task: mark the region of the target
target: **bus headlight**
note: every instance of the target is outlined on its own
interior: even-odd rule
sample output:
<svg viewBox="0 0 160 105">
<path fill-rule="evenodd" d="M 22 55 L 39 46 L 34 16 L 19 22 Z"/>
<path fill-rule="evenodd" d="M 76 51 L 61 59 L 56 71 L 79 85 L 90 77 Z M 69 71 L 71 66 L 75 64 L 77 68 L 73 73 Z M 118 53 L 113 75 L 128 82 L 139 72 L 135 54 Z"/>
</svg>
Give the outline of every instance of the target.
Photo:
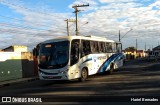
<svg viewBox="0 0 160 105">
<path fill-rule="evenodd" d="M 68 68 L 67 70 L 61 71 L 59 71 L 59 73 L 64 74 L 68 72 Z"/>
<path fill-rule="evenodd" d="M 45 73 L 41 72 L 39 73 L 42 75 Z"/>
<path fill-rule="evenodd" d="M 39 72 L 42 76 L 44 74 L 39 68 Z"/>
</svg>

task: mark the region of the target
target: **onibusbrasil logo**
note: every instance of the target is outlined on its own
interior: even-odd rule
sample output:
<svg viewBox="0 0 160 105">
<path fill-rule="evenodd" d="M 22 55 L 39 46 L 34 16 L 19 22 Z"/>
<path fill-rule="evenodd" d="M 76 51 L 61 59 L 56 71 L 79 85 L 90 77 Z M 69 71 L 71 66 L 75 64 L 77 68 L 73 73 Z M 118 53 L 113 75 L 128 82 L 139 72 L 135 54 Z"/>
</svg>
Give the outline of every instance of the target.
<svg viewBox="0 0 160 105">
<path fill-rule="evenodd" d="M 40 98 L 30 98 L 26 97 L 28 98 L 24 97 L 23 98 L 21 97 L 2 97 L 2 103 L 9 103 L 14 102 L 12 103 L 17 102 L 15 103 L 20 102 L 18 103 L 25 102 L 39 102 L 37 103 L 42 102 L 42 99 Z"/>
</svg>

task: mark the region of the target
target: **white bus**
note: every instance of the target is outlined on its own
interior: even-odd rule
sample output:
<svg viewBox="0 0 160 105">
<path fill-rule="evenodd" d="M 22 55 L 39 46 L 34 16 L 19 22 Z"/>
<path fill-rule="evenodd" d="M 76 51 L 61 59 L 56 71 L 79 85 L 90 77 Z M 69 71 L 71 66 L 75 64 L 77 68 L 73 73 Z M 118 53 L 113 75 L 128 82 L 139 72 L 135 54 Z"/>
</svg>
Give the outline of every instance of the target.
<svg viewBox="0 0 160 105">
<path fill-rule="evenodd" d="M 45 80 L 67 80 L 78 79 L 81 81 L 85 81 L 89 75 L 91 75 L 107 71 L 110 73 L 115 69 L 122 66 L 123 64 L 124 59 L 124 55 L 122 52 L 122 47 L 121 43 L 113 41 L 114 40 L 108 40 L 107 38 L 92 36 L 67 36 L 63 37 L 57 38 L 54 39 L 45 41 L 40 44 L 39 51 L 38 60 L 39 64 L 38 66 L 39 70 L 39 75 L 40 79 Z"/>
</svg>

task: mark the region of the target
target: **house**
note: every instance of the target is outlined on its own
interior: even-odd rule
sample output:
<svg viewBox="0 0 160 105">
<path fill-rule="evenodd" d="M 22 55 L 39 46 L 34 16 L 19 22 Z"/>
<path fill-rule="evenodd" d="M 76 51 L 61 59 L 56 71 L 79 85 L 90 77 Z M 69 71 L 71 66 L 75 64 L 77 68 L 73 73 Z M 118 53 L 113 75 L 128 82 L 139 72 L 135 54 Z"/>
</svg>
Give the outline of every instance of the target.
<svg viewBox="0 0 160 105">
<path fill-rule="evenodd" d="M 136 55 L 138 58 L 145 57 L 147 56 L 146 52 L 143 50 L 137 50 Z"/>
<path fill-rule="evenodd" d="M 133 59 L 145 57 L 147 56 L 147 53 L 143 50 L 136 50 L 136 48 L 134 47 L 129 47 L 125 49 L 124 52 L 126 56 L 126 59 L 131 60 L 129 59 Z"/>
<path fill-rule="evenodd" d="M 124 53 L 126 57 L 127 60 L 134 59 L 136 58 L 136 51 L 124 51 Z"/>
<path fill-rule="evenodd" d="M 153 48 L 153 52 L 155 53 L 155 56 L 159 56 L 160 58 L 160 45 L 158 46 Z"/>
<path fill-rule="evenodd" d="M 15 45 L 11 46 L 10 46 L 6 48 L 2 49 L 2 51 L 7 52 L 27 52 L 28 50 L 27 46 Z"/>
</svg>

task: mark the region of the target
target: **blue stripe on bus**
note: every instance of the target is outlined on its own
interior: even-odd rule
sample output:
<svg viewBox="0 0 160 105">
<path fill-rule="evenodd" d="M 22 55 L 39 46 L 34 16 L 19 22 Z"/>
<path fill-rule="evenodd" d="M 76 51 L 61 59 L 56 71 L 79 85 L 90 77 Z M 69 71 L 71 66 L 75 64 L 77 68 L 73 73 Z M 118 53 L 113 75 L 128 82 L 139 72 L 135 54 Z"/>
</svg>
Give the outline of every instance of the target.
<svg viewBox="0 0 160 105">
<path fill-rule="evenodd" d="M 121 56 L 123 56 L 123 54 L 121 53 L 116 53 L 118 54 L 114 54 L 105 61 L 100 67 L 97 72 L 97 73 L 106 71 L 107 67 L 109 66 L 111 62 L 114 62 L 120 59 L 117 59 Z M 84 63 L 92 60 L 92 57 L 87 59 L 83 62 L 82 61 L 82 65 Z"/>
<path fill-rule="evenodd" d="M 87 59 L 83 62 L 82 61 L 82 65 L 84 63 L 92 60 L 92 57 Z"/>
<path fill-rule="evenodd" d="M 102 72 L 104 72 L 113 60 L 114 63 L 116 60 L 117 59 L 119 59 L 117 58 L 123 54 L 121 53 L 116 53 L 118 54 L 114 54 L 105 61 L 100 67 L 97 72 L 97 73 Z"/>
<path fill-rule="evenodd" d="M 116 61 L 120 60 L 124 58 L 124 56 L 121 52 L 119 55 L 114 61 Z"/>
</svg>

